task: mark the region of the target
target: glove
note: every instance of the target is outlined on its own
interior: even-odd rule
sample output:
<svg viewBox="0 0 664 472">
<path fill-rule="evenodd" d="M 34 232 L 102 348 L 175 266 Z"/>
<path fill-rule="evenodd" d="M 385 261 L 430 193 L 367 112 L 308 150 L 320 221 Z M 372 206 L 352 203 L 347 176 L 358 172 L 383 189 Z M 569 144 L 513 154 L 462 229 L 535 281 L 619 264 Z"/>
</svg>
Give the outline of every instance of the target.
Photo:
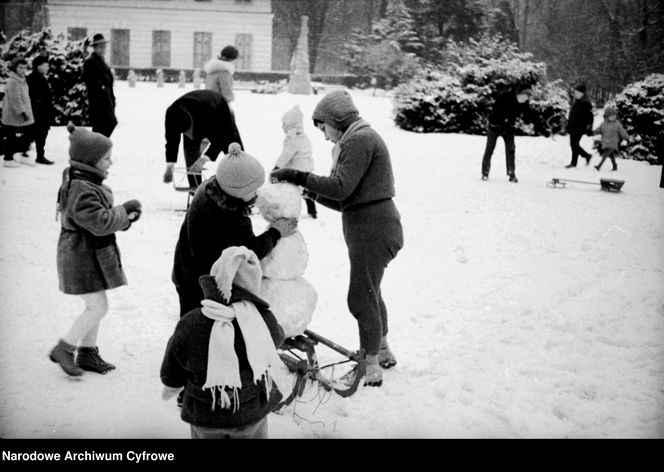
<svg viewBox="0 0 664 472">
<path fill-rule="evenodd" d="M 210 158 L 204 155 L 199 158 L 189 167 L 188 171 L 191 173 L 198 173 L 202 172 L 203 169 L 205 164 L 210 161 Z"/>
<path fill-rule="evenodd" d="M 141 203 L 137 200 L 130 200 L 122 204 L 125 210 L 128 215 L 130 221 L 133 222 L 137 221 L 140 217 L 142 212 L 142 208 Z"/>
<path fill-rule="evenodd" d="M 270 177 L 271 181 L 278 182 L 287 182 L 295 184 L 295 185 L 304 186 L 306 183 L 307 178 L 309 174 L 308 172 L 304 172 L 293 169 L 283 168 L 285 169 L 278 169 L 271 172 Z"/>
<path fill-rule="evenodd" d="M 174 163 L 168 163 L 165 171 L 163 177 L 163 182 L 166 183 L 171 183 L 173 180 L 173 171 Z"/>
<path fill-rule="evenodd" d="M 280 218 L 273 222 L 269 227 L 276 229 L 280 234 L 282 238 L 283 238 L 293 233 L 297 228 L 297 219 Z"/>
<path fill-rule="evenodd" d="M 27 113 L 26 112 L 22 112 L 21 115 L 24 120 L 24 121 L 28 121 L 29 119 L 29 117 Z"/>
</svg>

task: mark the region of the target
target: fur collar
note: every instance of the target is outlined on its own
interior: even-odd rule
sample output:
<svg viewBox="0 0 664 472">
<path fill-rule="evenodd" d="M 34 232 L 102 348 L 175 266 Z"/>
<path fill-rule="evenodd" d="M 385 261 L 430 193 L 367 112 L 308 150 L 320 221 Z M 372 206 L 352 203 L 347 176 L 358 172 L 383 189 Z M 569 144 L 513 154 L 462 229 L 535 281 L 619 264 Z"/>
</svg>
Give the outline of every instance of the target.
<svg viewBox="0 0 664 472">
<path fill-rule="evenodd" d="M 26 84 L 26 77 L 22 77 L 17 74 L 17 73 L 13 71 L 9 71 L 8 74 L 8 78 L 10 78 L 24 84 L 25 82 Z"/>
<path fill-rule="evenodd" d="M 204 70 L 206 74 L 208 74 L 217 72 L 226 71 L 233 75 L 235 68 L 232 63 L 227 61 L 223 61 L 219 59 L 212 59 L 205 65 Z"/>
<path fill-rule="evenodd" d="M 209 199 L 222 209 L 227 211 L 240 212 L 243 214 L 248 216 L 250 213 L 250 206 L 242 200 L 231 196 L 227 194 L 221 189 L 215 176 L 211 177 L 203 184 L 205 193 Z"/>
</svg>

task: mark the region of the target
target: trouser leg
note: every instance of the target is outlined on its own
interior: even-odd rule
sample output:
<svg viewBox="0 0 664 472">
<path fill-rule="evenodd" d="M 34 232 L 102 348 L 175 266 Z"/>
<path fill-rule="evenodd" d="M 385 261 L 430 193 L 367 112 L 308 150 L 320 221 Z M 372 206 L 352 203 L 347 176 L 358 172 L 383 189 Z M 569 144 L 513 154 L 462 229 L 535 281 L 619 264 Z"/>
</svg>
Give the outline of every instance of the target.
<svg viewBox="0 0 664 472">
<path fill-rule="evenodd" d="M 187 170 L 201 157 L 201 140 L 197 140 L 191 139 L 184 135 L 183 143 L 185 160 L 185 163 Z M 202 182 L 202 175 L 189 175 L 188 173 L 187 178 L 191 188 L 197 188 Z"/>
<path fill-rule="evenodd" d="M 513 132 L 507 132 L 503 134 L 503 139 L 505 144 L 506 162 L 506 170 L 508 175 L 515 174 L 515 138 Z"/>
<path fill-rule="evenodd" d="M 491 163 L 491 158 L 495 148 L 497 142 L 498 134 L 489 127 L 487 133 L 487 138 L 485 150 L 482 162 L 482 174 L 488 175 L 490 171 Z"/>
</svg>

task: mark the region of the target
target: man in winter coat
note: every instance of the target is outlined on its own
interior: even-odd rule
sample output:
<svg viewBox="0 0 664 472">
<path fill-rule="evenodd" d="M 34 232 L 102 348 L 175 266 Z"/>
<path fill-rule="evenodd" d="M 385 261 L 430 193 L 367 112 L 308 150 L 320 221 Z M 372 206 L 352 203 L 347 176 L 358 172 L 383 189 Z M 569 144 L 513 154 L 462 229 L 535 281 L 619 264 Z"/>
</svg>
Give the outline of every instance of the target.
<svg viewBox="0 0 664 472">
<path fill-rule="evenodd" d="M 506 169 L 510 182 L 518 182 L 515 172 L 515 126 L 517 118 L 522 117 L 527 121 L 533 122 L 535 117 L 527 102 L 532 95 L 532 91 L 529 87 L 523 86 L 516 93 L 511 91 L 503 94 L 496 100 L 489 118 L 486 147 L 482 162 L 482 180 L 488 180 L 491 164 L 491 158 L 497 142 L 498 137 L 502 136 L 505 144 L 506 162 Z"/>
<path fill-rule="evenodd" d="M 167 166 L 163 178 L 165 184 L 173 181 L 173 168 L 177 160 L 180 142 L 180 136 L 184 134 L 184 154 L 187 170 L 191 173 L 200 173 L 205 163 L 211 161 L 215 161 L 219 153 L 227 149 L 231 143 L 237 142 L 242 146 L 241 139 L 232 113 L 227 102 L 220 93 L 209 90 L 195 90 L 185 94 L 173 102 L 166 110 L 165 123 L 165 136 L 166 142 L 165 149 Z M 195 189 L 202 183 L 201 175 L 188 175 L 190 187 Z M 201 157 L 201 142 L 205 137 L 210 141 L 210 145 Z"/>
<path fill-rule="evenodd" d="M 88 97 L 90 122 L 92 126 L 92 131 L 97 132 L 109 138 L 117 124 L 115 113 L 116 102 L 113 90 L 113 76 L 110 69 L 104 59 L 105 50 L 107 42 L 101 34 L 95 34 L 91 45 L 93 51 L 84 62 L 82 77 L 87 89 Z"/>
<path fill-rule="evenodd" d="M 52 165 L 53 162 L 45 158 L 45 144 L 49 130 L 53 107 L 51 90 L 46 75 L 49 69 L 48 57 L 41 55 L 35 58 L 32 63 L 32 72 L 27 78 L 32 109 L 35 121 L 33 131 L 36 147 L 36 164 Z"/>
<path fill-rule="evenodd" d="M 25 77 L 27 70 L 27 61 L 21 57 L 17 57 L 10 64 L 8 77 L 5 87 L 5 94 L 3 102 L 1 121 L 4 129 L 6 139 L 5 144 L 5 155 L 3 165 L 7 167 L 20 167 L 20 164 L 34 165 L 27 155 L 27 151 L 30 141 L 29 137 L 34 119 L 29 94 L 29 89 Z"/>
<path fill-rule="evenodd" d="M 204 70 L 206 74 L 205 83 L 205 88 L 220 93 L 228 103 L 234 101 L 233 82 L 233 75 L 235 70 L 233 62 L 239 55 L 238 49 L 230 45 L 223 48 L 218 59 L 211 59 L 205 66 Z"/>
<path fill-rule="evenodd" d="M 570 144 L 572 152 L 571 162 L 565 167 L 568 168 L 576 167 L 579 154 L 586 159 L 586 165 L 590 163 L 591 154 L 584 150 L 579 143 L 584 134 L 592 135 L 593 128 L 593 119 L 592 104 L 586 95 L 587 89 L 585 84 L 579 84 L 574 91 L 574 100 L 569 113 L 567 127 L 567 131 L 570 136 Z"/>
</svg>

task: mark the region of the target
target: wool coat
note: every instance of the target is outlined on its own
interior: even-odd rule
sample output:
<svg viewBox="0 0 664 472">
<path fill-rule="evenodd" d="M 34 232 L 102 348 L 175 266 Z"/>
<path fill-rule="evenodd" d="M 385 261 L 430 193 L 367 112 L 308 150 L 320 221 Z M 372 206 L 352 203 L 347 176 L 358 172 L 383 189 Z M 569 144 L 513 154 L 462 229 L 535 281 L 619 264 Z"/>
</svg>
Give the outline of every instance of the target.
<svg viewBox="0 0 664 472">
<path fill-rule="evenodd" d="M 271 252 L 281 236 L 278 230 L 270 228 L 259 236 L 254 235 L 250 214 L 250 207 L 243 200 L 227 195 L 220 187 L 214 175 L 203 183 L 196 192 L 183 221 L 175 250 L 172 280 L 179 293 L 186 295 L 190 299 L 201 299 L 203 294 L 198 281 L 201 276 L 209 274 L 212 266 L 226 248 L 233 246 L 244 246 L 251 250 L 261 259 Z"/>
<path fill-rule="evenodd" d="M 92 127 L 98 129 L 104 129 L 113 128 L 117 123 L 115 112 L 116 101 L 113 89 L 113 76 L 109 67 L 105 62 L 103 57 L 95 52 L 92 52 L 83 64 L 83 68 L 82 77 L 87 89 L 89 106 L 89 116 Z"/>
<path fill-rule="evenodd" d="M 567 126 L 567 133 L 574 134 L 580 135 L 592 132 L 593 121 L 594 119 L 592 111 L 592 104 L 588 98 L 584 95 L 582 98 L 574 100 L 570 109 Z"/>
<path fill-rule="evenodd" d="M 38 71 L 34 69 L 31 74 L 27 76 L 27 81 L 29 88 L 29 93 L 36 126 L 48 129 L 53 115 L 52 94 L 47 78 Z"/>
<path fill-rule="evenodd" d="M 59 207 L 61 211 L 61 229 L 57 249 L 57 266 L 60 290 L 67 294 L 86 294 L 114 288 L 127 283 L 122 265 L 120 252 L 116 242 L 115 232 L 128 229 L 131 224 L 123 205 L 114 206 L 111 188 L 102 183 L 106 176 L 101 170 L 75 161 L 70 161 L 71 167 L 65 169 L 63 181 L 59 194 Z"/>
<path fill-rule="evenodd" d="M 263 418 L 273 411 L 283 397 L 274 383 L 268 396 L 264 381 L 254 384 L 252 370 L 247 358 L 245 342 L 236 319 L 232 323 L 234 330 L 234 346 L 238 359 L 242 387 L 238 390 L 239 408 L 235 412 L 233 407 L 222 409 L 219 402 L 212 411 L 212 396 L 209 390 L 202 390 L 207 374 L 207 365 L 210 335 L 214 321 L 203 314 L 199 308 L 190 312 L 180 319 L 167 345 L 160 372 L 162 383 L 168 387 L 175 388 L 184 387 L 183 402 L 181 412 L 181 420 L 196 426 L 215 428 L 241 427 L 255 422 Z M 284 333 L 266 302 L 241 287 L 233 285 L 230 301 L 226 301 L 218 289 L 214 277 L 207 275 L 200 278 L 200 286 L 205 298 L 227 305 L 244 300 L 253 303 L 266 323 L 275 346 L 280 347 L 284 340 Z"/>
<path fill-rule="evenodd" d="M 34 118 L 29 93 L 29 88 L 25 77 L 21 77 L 16 73 L 10 70 L 5 87 L 5 94 L 3 100 L 2 115 L 1 120 L 2 124 L 6 126 L 21 127 L 28 126 L 34 123 Z M 23 116 L 23 112 L 29 117 L 27 121 Z"/>
<path fill-rule="evenodd" d="M 619 120 L 611 121 L 607 121 L 605 120 L 599 127 L 594 130 L 593 135 L 601 135 L 601 150 L 619 150 L 619 145 L 621 140 L 628 140 L 629 137 Z"/>
<path fill-rule="evenodd" d="M 500 95 L 494 104 L 489 119 L 489 126 L 495 131 L 501 134 L 506 133 L 513 134 L 515 130 L 516 120 L 520 117 L 529 122 L 534 122 L 536 118 L 532 110 L 527 102 L 521 103 L 517 100 L 515 92 L 508 92 Z"/>
<path fill-rule="evenodd" d="M 234 66 L 231 62 L 218 59 L 212 59 L 205 65 L 204 70 L 206 74 L 205 81 L 205 88 L 220 93 L 228 103 L 234 101 L 233 82 Z"/>
</svg>

